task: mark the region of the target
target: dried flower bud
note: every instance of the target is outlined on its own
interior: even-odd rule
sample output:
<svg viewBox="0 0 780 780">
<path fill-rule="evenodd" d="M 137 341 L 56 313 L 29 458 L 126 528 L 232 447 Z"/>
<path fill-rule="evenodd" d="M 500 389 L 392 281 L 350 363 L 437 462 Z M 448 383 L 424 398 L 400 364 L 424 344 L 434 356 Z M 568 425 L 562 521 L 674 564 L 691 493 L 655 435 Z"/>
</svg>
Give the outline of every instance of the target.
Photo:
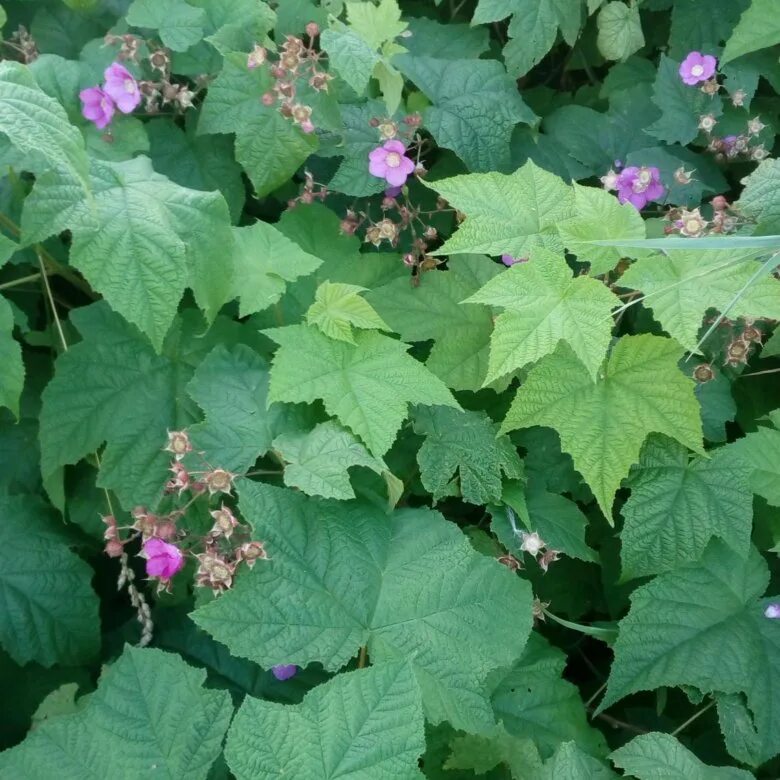
<svg viewBox="0 0 780 780">
<path fill-rule="evenodd" d="M 428 226 L 423 233 L 423 237 L 427 240 L 435 240 L 438 236 L 438 231 L 433 226 Z"/>
<path fill-rule="evenodd" d="M 187 433 L 184 431 L 168 431 L 168 442 L 164 450 L 172 453 L 178 462 L 188 453 L 192 451 L 192 446 Z"/>
<path fill-rule="evenodd" d="M 169 518 L 159 522 L 156 527 L 155 536 L 165 541 L 169 541 L 175 538 L 177 534 L 176 522 Z"/>
<path fill-rule="evenodd" d="M 382 139 L 385 140 L 390 140 L 396 137 L 398 131 L 398 127 L 394 121 L 387 120 L 380 123 L 377 128 Z"/>
<path fill-rule="evenodd" d="M 222 504 L 218 510 L 211 511 L 210 514 L 214 520 L 214 524 L 210 532 L 210 536 L 214 537 L 223 536 L 229 539 L 234 529 L 239 523 L 229 508 Z"/>
<path fill-rule="evenodd" d="M 307 24 L 305 28 L 305 32 L 309 38 L 314 38 L 318 36 L 320 32 L 319 25 L 315 22 L 312 21 Z"/>
<path fill-rule="evenodd" d="M 235 564 L 230 563 L 215 553 L 208 552 L 197 556 L 200 565 L 196 573 L 196 583 L 202 587 L 209 587 L 218 594 L 231 587 L 235 571 Z"/>
<path fill-rule="evenodd" d="M 618 185 L 619 175 L 615 170 L 611 169 L 603 176 L 599 178 L 604 189 L 608 191 L 616 190 Z"/>
<path fill-rule="evenodd" d="M 250 69 L 254 69 L 262 65 L 267 60 L 267 51 L 264 47 L 256 45 L 247 57 L 247 67 Z"/>
<path fill-rule="evenodd" d="M 698 208 L 691 211 L 683 209 L 681 212 L 681 218 L 674 223 L 678 227 L 681 234 L 688 237 L 697 237 L 701 236 L 707 226 L 707 222 L 702 217 Z"/>
<path fill-rule="evenodd" d="M 309 85 L 317 91 L 328 91 L 328 86 L 329 82 L 334 77 L 329 74 L 322 72 L 314 72 L 308 81 Z"/>
<path fill-rule="evenodd" d="M 532 614 L 534 618 L 538 620 L 544 621 L 545 619 L 544 611 L 550 606 L 550 602 L 543 602 L 539 599 L 535 598 L 532 605 Z"/>
<path fill-rule="evenodd" d="M 521 551 L 527 552 L 531 555 L 535 557 L 544 549 L 545 543 L 536 532 L 530 533 L 521 532 L 521 543 L 520 547 Z"/>
<path fill-rule="evenodd" d="M 560 555 L 560 551 L 549 549 L 538 558 L 538 563 L 544 574 L 548 571 L 550 564 L 558 560 Z"/>
<path fill-rule="evenodd" d="M 106 544 L 104 548 L 105 554 L 112 558 L 118 558 L 124 553 L 124 543 L 117 539 L 110 539 Z"/>
<path fill-rule="evenodd" d="M 735 107 L 742 107 L 747 97 L 746 93 L 743 89 L 738 89 L 732 94 L 731 99 L 732 105 Z"/>
<path fill-rule="evenodd" d="M 159 48 L 150 54 L 149 59 L 150 64 L 154 70 L 158 70 L 162 73 L 168 73 L 170 66 L 170 58 L 167 51 Z"/>
<path fill-rule="evenodd" d="M 729 204 L 726 198 L 722 195 L 718 195 L 713 198 L 711 202 L 712 208 L 716 211 L 722 211 L 728 208 Z"/>
<path fill-rule="evenodd" d="M 279 61 L 281 68 L 282 68 L 288 71 L 294 71 L 297 67 L 300 61 L 298 54 L 296 52 L 288 51 L 283 53 Z"/>
<path fill-rule="evenodd" d="M 263 542 L 257 541 L 251 541 L 242 545 L 237 552 L 237 558 L 246 562 L 248 567 L 252 568 L 255 562 L 259 559 L 268 560 L 268 555 L 265 549 Z"/>
<path fill-rule="evenodd" d="M 403 120 L 406 125 L 412 127 L 419 127 L 422 123 L 422 119 L 421 115 L 417 113 L 415 113 L 405 116 Z"/>
<path fill-rule="evenodd" d="M 386 218 L 378 222 L 376 227 L 378 228 L 381 239 L 393 242 L 398 236 L 398 229 L 395 223 Z"/>
<path fill-rule="evenodd" d="M 765 159 L 769 156 L 769 152 L 766 149 L 762 143 L 752 148 L 750 154 L 752 160 L 756 161 L 760 161 Z"/>
<path fill-rule="evenodd" d="M 748 132 L 752 135 L 757 135 L 767 126 L 763 123 L 762 123 L 759 116 L 756 116 L 748 121 L 747 126 Z"/>
<path fill-rule="evenodd" d="M 416 259 L 413 253 L 406 253 L 403 257 L 403 263 L 408 267 L 414 267 L 416 264 Z"/>
<path fill-rule="evenodd" d="M 179 496 L 185 490 L 189 489 L 190 477 L 188 472 L 181 463 L 174 461 L 171 466 L 170 470 L 173 474 L 173 478 L 166 483 L 166 489 L 169 493 L 178 491 Z"/>
<path fill-rule="evenodd" d="M 698 383 L 703 384 L 710 381 L 715 378 L 715 373 L 710 364 L 701 364 L 695 367 L 693 371 L 693 377 Z"/>
<path fill-rule="evenodd" d="M 689 184 L 692 180 L 692 175 L 695 171 L 686 171 L 684 165 L 675 170 L 674 177 L 675 181 L 681 185 L 685 185 Z"/>
<path fill-rule="evenodd" d="M 523 568 L 522 563 L 516 558 L 510 554 L 506 554 L 497 558 L 497 561 L 508 568 L 512 571 L 515 572 Z"/>
<path fill-rule="evenodd" d="M 353 235 L 356 231 L 358 226 L 357 222 L 352 219 L 346 218 L 340 222 L 340 233 L 347 235 Z"/>
<path fill-rule="evenodd" d="M 734 366 L 741 364 L 747 364 L 750 352 L 750 344 L 739 337 L 728 344 L 726 350 L 726 364 Z"/>
<path fill-rule="evenodd" d="M 274 78 L 278 79 L 285 78 L 286 72 L 284 68 L 278 65 L 276 65 L 271 68 L 271 73 Z"/>
<path fill-rule="evenodd" d="M 235 475 L 223 469 L 217 468 L 204 475 L 204 482 L 210 494 L 221 493 L 231 494 L 233 482 Z"/>
<path fill-rule="evenodd" d="M 701 115 L 698 124 L 699 129 L 703 130 L 704 132 L 709 133 L 713 130 L 717 122 L 713 114 Z"/>
<path fill-rule="evenodd" d="M 374 128 L 378 127 L 380 123 L 380 120 L 376 118 L 371 118 L 369 121 L 369 125 Z"/>
<path fill-rule="evenodd" d="M 296 104 L 291 107 L 291 115 L 296 122 L 301 123 L 309 119 L 312 113 L 312 108 L 308 106 L 299 104 Z"/>
<path fill-rule="evenodd" d="M 713 78 L 706 81 L 702 84 L 700 88 L 703 93 L 711 96 L 717 94 L 720 88 L 717 80 Z"/>
<path fill-rule="evenodd" d="M 754 343 L 761 344 L 763 339 L 763 332 L 755 326 L 752 322 L 746 322 L 745 326 L 742 333 L 742 339 L 750 343 Z"/>
</svg>

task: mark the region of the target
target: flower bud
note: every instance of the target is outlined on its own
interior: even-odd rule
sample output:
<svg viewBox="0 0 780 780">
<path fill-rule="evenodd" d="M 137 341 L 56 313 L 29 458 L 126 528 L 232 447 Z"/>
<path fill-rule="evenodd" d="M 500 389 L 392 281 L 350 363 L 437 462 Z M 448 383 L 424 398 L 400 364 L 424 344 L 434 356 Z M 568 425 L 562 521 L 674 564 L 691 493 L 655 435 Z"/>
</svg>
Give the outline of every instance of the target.
<svg viewBox="0 0 780 780">
<path fill-rule="evenodd" d="M 124 550 L 123 542 L 122 542 L 117 539 L 110 539 L 106 544 L 104 548 L 105 554 L 112 558 L 118 558 L 123 554 Z"/>
<path fill-rule="evenodd" d="M 223 469 L 218 468 L 207 473 L 204 477 L 204 482 L 210 494 L 221 493 L 229 494 L 232 489 L 233 482 L 235 475 Z"/>
<path fill-rule="evenodd" d="M 715 376 L 714 370 L 712 369 L 711 365 L 704 363 L 706 364 L 701 364 L 695 367 L 693 371 L 693 377 L 698 383 L 703 384 L 712 380 Z"/>
<path fill-rule="evenodd" d="M 305 28 L 306 35 L 310 38 L 314 38 L 318 36 L 320 31 L 319 25 L 315 22 L 309 22 Z"/>
<path fill-rule="evenodd" d="M 698 124 L 699 129 L 703 130 L 704 132 L 709 133 L 713 130 L 717 122 L 713 114 L 708 114 L 700 116 Z"/>
<path fill-rule="evenodd" d="M 716 211 L 722 211 L 728 208 L 729 206 L 727 199 L 722 195 L 718 195 L 713 198 L 711 202 L 712 208 Z"/>
<path fill-rule="evenodd" d="M 267 57 L 267 51 L 264 47 L 256 45 L 252 51 L 248 56 L 247 62 L 247 66 L 250 70 L 258 67 L 266 61 Z"/>
</svg>

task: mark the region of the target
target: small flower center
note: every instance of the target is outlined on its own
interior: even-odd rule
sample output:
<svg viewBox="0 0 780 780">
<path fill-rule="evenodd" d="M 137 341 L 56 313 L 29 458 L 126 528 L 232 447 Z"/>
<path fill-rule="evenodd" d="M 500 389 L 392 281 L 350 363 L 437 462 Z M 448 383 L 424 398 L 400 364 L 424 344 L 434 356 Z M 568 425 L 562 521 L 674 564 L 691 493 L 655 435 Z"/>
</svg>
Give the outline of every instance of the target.
<svg viewBox="0 0 780 780">
<path fill-rule="evenodd" d="M 394 152 L 389 152 L 386 157 L 385 160 L 387 166 L 393 168 L 398 168 L 401 163 L 401 154 Z"/>
<path fill-rule="evenodd" d="M 704 71 L 704 67 L 698 63 L 691 68 L 691 74 L 694 76 L 699 77 L 703 75 Z"/>
<path fill-rule="evenodd" d="M 133 94 L 136 88 L 135 83 L 132 79 L 124 79 L 124 90 L 129 94 Z"/>
</svg>

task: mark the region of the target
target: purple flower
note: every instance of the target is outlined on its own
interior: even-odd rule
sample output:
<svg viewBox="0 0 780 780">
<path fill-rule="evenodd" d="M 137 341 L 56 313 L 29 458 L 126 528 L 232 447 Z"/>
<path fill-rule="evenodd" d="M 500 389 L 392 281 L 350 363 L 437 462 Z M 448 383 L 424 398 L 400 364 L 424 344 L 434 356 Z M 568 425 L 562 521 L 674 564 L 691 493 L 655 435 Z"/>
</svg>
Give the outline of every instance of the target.
<svg viewBox="0 0 780 780">
<path fill-rule="evenodd" d="M 273 667 L 271 671 L 277 680 L 284 681 L 293 677 L 298 672 L 298 667 L 294 664 L 287 665 L 278 665 Z"/>
<path fill-rule="evenodd" d="M 385 196 L 390 198 L 394 198 L 401 194 L 402 190 L 402 186 L 387 186 L 384 192 Z"/>
<path fill-rule="evenodd" d="M 780 619 L 780 603 L 774 603 L 767 606 L 764 612 L 765 617 L 772 619 Z"/>
<path fill-rule="evenodd" d="M 184 556 L 179 548 L 158 538 L 154 537 L 144 541 L 142 555 L 146 560 L 146 572 L 149 577 L 154 577 L 163 580 L 169 580 L 184 567 Z"/>
<path fill-rule="evenodd" d="M 529 258 L 525 257 L 515 257 L 509 254 L 502 254 L 501 259 L 504 265 L 509 267 L 515 264 L 527 262 Z"/>
<path fill-rule="evenodd" d="M 397 140 L 389 140 L 369 153 L 369 172 L 374 176 L 385 179 L 391 186 L 398 187 L 402 186 L 415 169 L 415 163 L 409 158 L 405 156 L 406 149 L 403 143 Z"/>
<path fill-rule="evenodd" d="M 628 166 L 620 173 L 617 179 L 618 198 L 620 203 L 630 203 L 640 210 L 649 202 L 659 200 L 664 197 L 666 191 L 660 180 L 660 173 L 658 168 L 653 166 Z"/>
<path fill-rule="evenodd" d="M 93 122 L 98 129 L 104 129 L 111 121 L 115 111 L 115 106 L 113 100 L 99 87 L 91 87 L 80 92 L 79 96 L 82 102 L 82 113 L 85 118 Z"/>
<path fill-rule="evenodd" d="M 112 99 L 121 112 L 127 114 L 132 112 L 141 102 L 141 96 L 139 86 L 136 80 L 128 70 L 116 61 L 104 71 L 105 82 L 102 89 Z"/>
<path fill-rule="evenodd" d="M 701 82 L 706 81 L 714 75 L 717 64 L 717 59 L 711 55 L 703 55 L 699 52 L 694 51 L 688 54 L 679 67 L 679 73 L 684 83 L 688 85 L 695 85 Z"/>
</svg>

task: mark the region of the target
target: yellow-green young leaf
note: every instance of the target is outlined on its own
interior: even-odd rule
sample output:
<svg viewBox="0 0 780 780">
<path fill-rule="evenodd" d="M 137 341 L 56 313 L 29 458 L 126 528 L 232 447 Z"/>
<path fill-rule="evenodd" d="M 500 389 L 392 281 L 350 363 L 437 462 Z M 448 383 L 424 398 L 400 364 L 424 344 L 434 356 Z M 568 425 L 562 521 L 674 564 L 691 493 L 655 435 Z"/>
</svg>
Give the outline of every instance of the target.
<svg viewBox="0 0 780 780">
<path fill-rule="evenodd" d="M 363 287 L 342 283 L 336 283 L 325 281 L 318 287 L 314 302 L 310 307 L 306 316 L 308 323 L 319 328 L 327 337 L 355 344 L 351 328 L 368 329 L 391 330 L 371 305 L 360 294 L 367 290 Z"/>
<path fill-rule="evenodd" d="M 407 413 L 409 403 L 459 407 L 447 387 L 423 365 L 407 354 L 408 345 L 374 331 L 356 332 L 354 344 L 330 339 L 313 326 L 297 325 L 264 331 L 279 346 L 272 363 L 269 403 L 275 401 L 311 403 L 318 399 L 323 401 L 327 413 L 337 418 L 363 441 L 374 456 L 381 457 L 390 447 Z"/>
<path fill-rule="evenodd" d="M 775 234 L 780 231 L 780 195 L 777 188 L 780 183 L 780 161 L 772 158 L 761 162 L 757 168 L 748 176 L 741 180 L 744 188 L 735 207 L 746 216 L 751 218 L 757 222 L 760 234 Z"/>
<path fill-rule="evenodd" d="M 225 754 L 228 765 L 238 780 L 276 780 L 281 777 L 321 780 L 338 777 L 353 780 L 375 780 L 380 777 L 407 780 L 425 778 L 418 766 L 418 759 L 425 749 L 424 726 L 419 687 L 409 666 L 400 662 L 379 667 L 358 670 L 339 675 L 308 693 L 300 705 L 284 705 L 250 697 L 245 699 L 229 730 Z"/>
<path fill-rule="evenodd" d="M 507 436 L 497 437 L 498 426 L 483 412 L 460 411 L 445 407 L 422 408 L 415 414 L 414 425 L 415 432 L 426 436 L 417 456 L 422 483 L 435 500 L 460 493 L 464 500 L 475 505 L 483 505 L 501 500 L 502 475 L 513 480 L 523 476 L 523 467 L 515 447 Z"/>
<path fill-rule="evenodd" d="M 466 214 L 466 219 L 455 233 L 434 253 L 440 255 L 474 253 L 497 255 L 507 253 L 517 257 L 527 256 L 534 247 L 561 245 L 556 229 L 559 222 L 574 215 L 573 189 L 558 177 L 538 167 L 530 161 L 512 174 L 486 173 L 461 175 L 437 181 L 430 185 L 455 208 Z"/>
<path fill-rule="evenodd" d="M 483 386 L 487 372 L 489 341 L 493 328 L 492 313 L 490 307 L 473 304 L 460 304 L 470 295 L 502 271 L 502 267 L 483 256 L 466 255 L 450 258 L 446 271 L 440 270 L 422 275 L 418 286 L 412 286 L 406 275 L 367 294 L 368 299 L 395 332 L 407 341 L 434 341 L 426 366 L 452 389 L 477 391 Z"/>
<path fill-rule="evenodd" d="M 780 431 L 767 427 L 760 427 L 755 431 L 750 433 L 727 446 L 727 450 L 736 458 L 735 466 L 740 463 L 748 465 L 750 471 L 750 486 L 753 492 L 761 496 L 772 506 L 780 506 Z"/>
<path fill-rule="evenodd" d="M 638 5 L 633 2 L 627 5 L 622 2 L 609 2 L 600 11 L 597 20 L 598 29 L 597 44 L 599 51 L 608 60 L 624 60 L 641 48 L 645 43 L 641 25 Z"/>
<path fill-rule="evenodd" d="M 590 274 L 597 277 L 612 270 L 624 255 L 624 250 L 614 247 L 595 246 L 589 242 L 599 240 L 642 239 L 646 237 L 645 223 L 636 208 L 629 204 L 621 204 L 613 194 L 600 188 L 582 186 L 574 183 L 574 216 L 559 225 L 560 236 L 565 247 L 571 252 L 575 254 L 580 262 L 590 263 Z"/>
<path fill-rule="evenodd" d="M 563 255 L 540 248 L 533 251 L 529 262 L 516 264 L 490 281 L 463 303 L 480 303 L 504 308 L 504 312 L 496 319 L 494 332 L 491 337 L 489 365 L 485 384 L 489 384 L 553 352 L 561 341 L 566 341 L 594 379 L 605 357 L 610 341 L 613 322 L 609 312 L 621 302 L 602 282 L 586 276 L 573 276 Z"/>
<path fill-rule="evenodd" d="M 770 47 L 780 42 L 780 20 L 774 0 L 751 0 L 726 44 L 723 54 L 722 63 L 727 63 L 749 53 Z"/>
<path fill-rule="evenodd" d="M 3 605 L 0 615 L 0 644 L 19 665 L 34 661 L 46 667 L 56 664 L 71 666 L 91 662 L 100 650 L 99 602 L 90 584 L 93 574 L 92 569 L 68 548 L 69 542 L 60 517 L 35 495 L 0 496 L 0 601 Z"/>
<path fill-rule="evenodd" d="M 755 548 L 747 558 L 741 557 L 719 540 L 713 540 L 699 562 L 661 575 L 632 592 L 630 612 L 621 622 L 606 694 L 599 706 L 599 712 L 632 693 L 664 687 L 691 686 L 704 693 L 743 694 L 752 716 L 760 747 L 761 763 L 780 752 L 780 699 L 776 694 L 780 670 L 780 630 L 776 622 L 763 614 L 770 599 L 761 599 L 769 581 L 768 567 Z"/>
<path fill-rule="evenodd" d="M 610 758 L 615 765 L 639 780 L 659 780 L 663 778 L 686 780 L 751 780 L 754 776 L 748 771 L 732 767 L 717 767 L 704 764 L 697 756 L 685 747 L 673 735 L 655 732 L 637 736 L 628 743 L 611 754 Z"/>
<path fill-rule="evenodd" d="M 209 322 L 213 321 L 219 309 L 230 297 L 233 278 L 232 247 L 233 239 L 227 205 L 221 194 L 202 192 L 181 187 L 155 172 L 148 158 L 139 157 L 125 162 L 115 163 L 93 161 L 91 172 L 92 199 L 75 189 L 57 171 L 42 176 L 26 201 L 22 223 L 24 238 L 31 243 L 67 229 L 74 233 L 70 261 L 105 298 L 112 308 L 147 334 L 158 351 L 173 320 L 185 287 L 191 287 Z"/>
<path fill-rule="evenodd" d="M 728 307 L 728 317 L 761 317 L 780 318 L 780 281 L 769 275 L 752 279 L 761 266 L 755 259 L 758 251 L 710 250 L 672 250 L 662 254 L 639 259 L 620 278 L 619 285 L 644 292 L 643 305 L 651 309 L 664 330 L 690 351 L 697 351 L 698 334 L 706 311 L 711 308 L 723 311 Z"/>
<path fill-rule="evenodd" d="M 242 317 L 261 311 L 278 302 L 287 288 L 287 284 L 301 277 L 310 275 L 320 267 L 322 260 L 305 251 L 271 224 L 258 221 L 253 226 L 232 228 L 235 245 L 233 259 L 235 270 L 233 293 L 239 300 L 239 312 Z"/>
<path fill-rule="evenodd" d="M 324 30 L 321 35 L 321 46 L 328 54 L 330 67 L 360 96 L 364 94 L 370 80 L 375 67 L 380 59 L 375 50 L 359 35 L 337 22 L 333 29 Z"/>
<path fill-rule="evenodd" d="M 13 338 L 14 317 L 11 306 L 7 300 L 0 295 L 0 367 L 0 406 L 6 406 L 17 418 L 19 414 L 19 403 L 24 383 L 25 372 L 22 357 L 21 345 Z"/>
<path fill-rule="evenodd" d="M 184 51 L 201 40 L 207 20 L 205 11 L 201 8 L 195 8 L 184 0 L 135 0 L 127 11 L 126 20 L 129 25 L 158 31 L 163 44 L 174 51 Z"/>
<path fill-rule="evenodd" d="M 376 64 L 373 74 L 379 84 L 379 88 L 387 108 L 388 114 L 393 115 L 399 108 L 401 101 L 404 82 L 403 75 L 384 58 Z"/>
<path fill-rule="evenodd" d="M 749 553 L 752 525 L 752 494 L 748 482 L 749 469 L 736 463 L 723 449 L 717 450 L 711 458 L 690 457 L 684 447 L 665 438 L 651 437 L 643 448 L 639 464 L 632 472 L 630 481 L 631 495 L 621 510 L 625 522 L 621 534 L 621 559 L 624 579 L 667 571 L 699 559 L 713 536 L 717 536 L 744 558 Z"/>
<path fill-rule="evenodd" d="M 421 687 L 426 718 L 434 723 L 445 720 L 472 733 L 487 733 L 495 726 L 485 679 L 492 670 L 509 666 L 521 655 L 531 628 L 531 587 L 496 562 L 476 552 L 456 526 L 429 509 L 404 509 L 390 514 L 375 506 L 357 502 L 338 502 L 308 499 L 297 491 L 246 481 L 239 488 L 241 513 L 252 524 L 254 537 L 264 539 L 270 558 L 237 578 L 235 588 L 192 613 L 194 621 L 239 656 L 247 657 L 266 668 L 283 662 L 305 666 L 317 660 L 329 671 L 338 670 L 366 644 L 372 666 L 379 668 L 407 658 Z"/>
<path fill-rule="evenodd" d="M 363 444 L 332 420 L 318 425 L 313 430 L 306 432 L 285 433 L 274 440 L 273 447 L 281 456 L 286 463 L 283 478 L 286 485 L 300 489 L 308 495 L 345 500 L 356 498 L 349 480 L 348 469 L 354 466 L 366 467 L 381 475 L 387 471 L 387 466 L 380 460 L 371 456 Z"/>
<path fill-rule="evenodd" d="M 702 453 L 702 429 L 698 402 L 694 394 L 694 383 L 676 366 L 684 351 L 672 340 L 647 334 L 620 338 L 596 383 L 568 346 L 563 345 L 533 368 L 520 388 L 501 428 L 502 432 L 538 425 L 554 428 L 560 435 L 562 449 L 571 455 L 575 466 L 592 490 L 606 518 L 612 523 L 612 504 L 616 491 L 634 463 L 638 461 L 642 444 L 650 433 L 663 433 L 689 448 Z"/>
<path fill-rule="evenodd" d="M 351 29 L 364 40 L 368 43 L 372 50 L 378 50 L 385 43 L 393 40 L 407 29 L 408 24 L 401 20 L 401 11 L 396 0 L 380 0 L 379 4 L 367 3 L 362 1 L 345 3 L 348 23 Z"/>
<path fill-rule="evenodd" d="M 96 691 L 82 701 L 82 708 L 73 714 L 53 718 L 39 725 L 21 744 L 0 754 L 0 776 L 41 780 L 98 780 L 104 778 L 139 778 L 157 775 L 168 780 L 205 780 L 218 754 L 233 711 L 230 695 L 227 691 L 203 688 L 207 671 L 189 666 L 179 656 L 156 649 L 127 646 L 120 658 L 109 666 L 102 676 Z"/>
</svg>

